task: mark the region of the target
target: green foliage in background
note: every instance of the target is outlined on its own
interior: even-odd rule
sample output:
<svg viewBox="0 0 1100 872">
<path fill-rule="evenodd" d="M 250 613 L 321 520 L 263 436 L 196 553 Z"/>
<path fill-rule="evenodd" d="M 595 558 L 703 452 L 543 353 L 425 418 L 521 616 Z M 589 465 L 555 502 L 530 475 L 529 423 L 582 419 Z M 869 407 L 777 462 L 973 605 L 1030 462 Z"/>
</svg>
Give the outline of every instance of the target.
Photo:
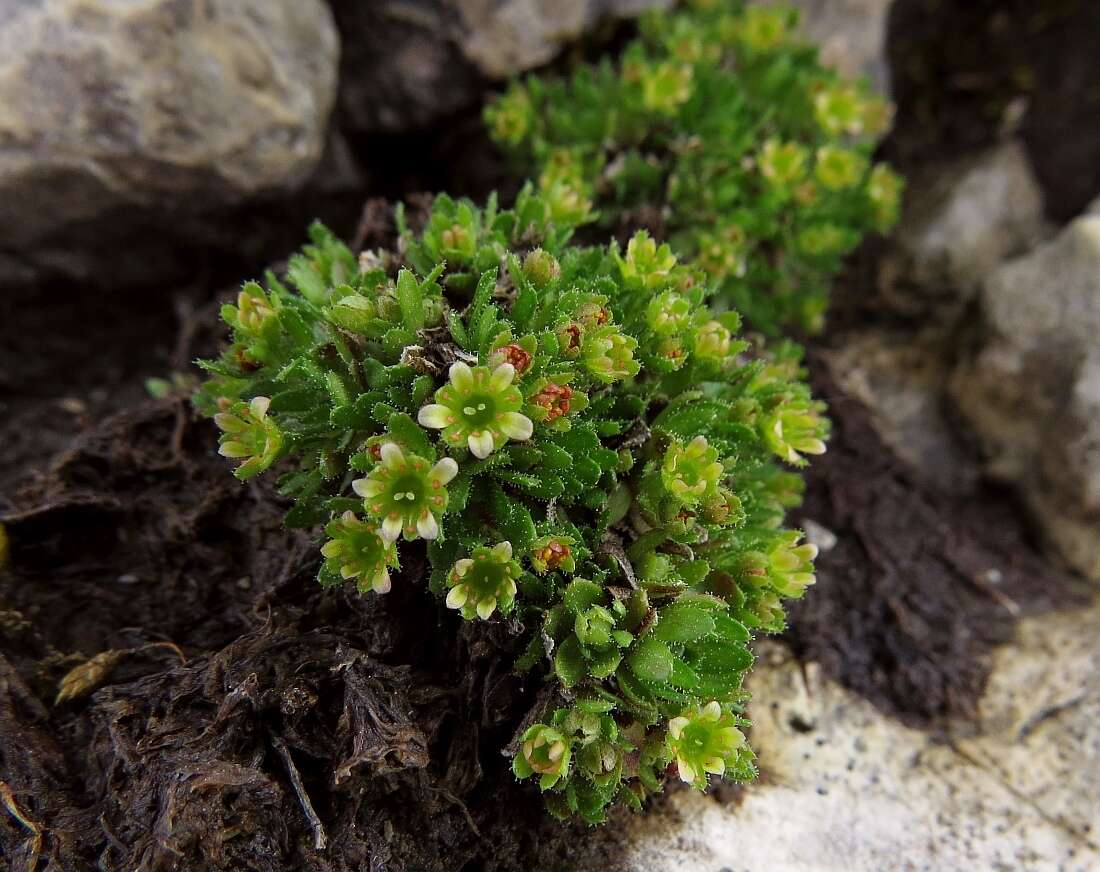
<svg viewBox="0 0 1100 872">
<path fill-rule="evenodd" d="M 744 780 L 754 774 L 753 756 L 742 733 L 750 638 L 784 628 L 783 603 L 812 585 L 815 548 L 783 524 L 786 511 L 800 500 L 803 457 L 824 451 L 827 424 L 806 386 L 796 347 L 781 343 L 769 352 L 741 337 L 738 315 L 710 307 L 716 287 L 704 273 L 640 231 L 624 246 L 570 246 L 571 231 L 589 212 L 578 198 L 527 188 L 509 211 L 439 196 L 422 231 L 403 226 L 397 251 L 352 252 L 320 225 L 283 274 L 247 284 L 222 314 L 233 336 L 221 357 L 201 364 L 209 374 L 195 402 L 221 429 L 221 453 L 234 461 L 241 480 L 272 473 L 291 504 L 287 524 L 324 530 L 319 578 L 323 585 L 353 584 L 367 596 L 383 595 L 395 585 L 424 583 L 399 571 L 410 555 L 426 553 L 431 569 L 428 586 L 461 620 L 498 622 L 524 652 L 515 666 L 556 689 L 548 712 L 516 738 L 514 772 L 538 782 L 553 813 L 600 821 L 612 801 L 636 806 L 671 775 L 702 789 L 711 774 Z"/>
<path fill-rule="evenodd" d="M 791 327 L 812 332 L 822 329 L 830 284 L 846 256 L 868 232 L 886 230 L 896 221 L 902 189 L 900 177 L 872 158 L 876 138 L 889 127 L 891 108 L 862 84 L 847 81 L 818 63 L 817 49 L 794 36 L 797 14 L 785 8 L 750 6 L 728 0 L 692 0 L 680 14 L 652 13 L 641 19 L 640 35 L 617 60 L 579 68 L 569 79 L 535 76 L 516 83 L 485 110 L 491 136 L 538 179 L 539 190 L 562 211 L 577 217 L 597 216 L 608 230 L 645 226 L 667 239 L 676 253 L 701 265 L 716 284 L 719 304 L 738 310 L 754 328 L 773 335 Z"/>
</svg>

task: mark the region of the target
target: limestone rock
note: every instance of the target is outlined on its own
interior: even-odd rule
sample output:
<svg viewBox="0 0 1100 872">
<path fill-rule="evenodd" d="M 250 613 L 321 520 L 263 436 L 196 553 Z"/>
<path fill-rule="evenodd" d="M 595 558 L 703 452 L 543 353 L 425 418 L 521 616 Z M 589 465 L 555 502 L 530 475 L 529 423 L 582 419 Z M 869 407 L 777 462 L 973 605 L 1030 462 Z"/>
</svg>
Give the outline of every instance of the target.
<svg viewBox="0 0 1100 872">
<path fill-rule="evenodd" d="M 87 229 L 113 224 L 116 242 L 147 219 L 149 211 L 175 218 L 242 202 L 301 183 L 320 161 L 336 89 L 337 35 L 327 5 L 318 0 L 58 0 L 54 3 L 0 0 L 0 270 L 0 281 L 45 273 L 85 279 L 103 270 L 110 257 L 124 262 L 126 252 L 87 251 L 98 237 Z"/>
<path fill-rule="evenodd" d="M 671 0 L 541 0 L 512 0 L 502 3 L 497 0 L 454 0 L 461 17 L 461 43 L 465 56 L 471 60 L 482 74 L 497 80 L 550 61 L 565 42 L 574 40 L 599 21 L 635 16 L 648 8 L 666 8 L 672 5 Z"/>
<path fill-rule="evenodd" d="M 347 124 L 358 132 L 401 131 L 428 126 L 439 119 L 475 104 L 487 81 L 500 81 L 550 61 L 564 45 L 597 26 L 600 22 L 634 16 L 649 8 L 669 8 L 673 0 L 378 0 L 369 4 L 356 0 L 331 0 L 344 40 L 345 51 L 342 66 L 341 108 Z"/>
<path fill-rule="evenodd" d="M 915 336 L 901 331 L 870 330 L 846 335 L 825 353 L 832 375 L 848 393 L 862 401 L 870 411 L 872 423 L 884 442 L 924 480 L 945 493 L 963 494 L 970 491 L 980 476 L 980 469 L 960 442 L 950 417 L 950 405 L 944 394 L 951 373 L 949 355 L 937 336 Z"/>
<path fill-rule="evenodd" d="M 1045 533 L 1075 569 L 1100 580 L 1100 215 L 1089 213 L 1072 222 L 1057 238 L 994 271 L 982 287 L 983 336 L 976 352 L 962 362 L 954 374 L 951 387 L 956 407 L 980 438 L 992 473 L 1017 484 Z"/>
<path fill-rule="evenodd" d="M 864 700 L 823 678 L 811 663 L 804 669 L 778 647 L 768 649 L 751 677 L 753 727 L 751 737 L 760 757 L 762 779 L 742 792 L 739 803 L 726 805 L 693 791 L 678 791 L 660 812 L 626 818 L 630 872 L 714 872 L 721 869 L 787 872 L 876 872 L 880 870 L 1021 869 L 1079 872 L 1100 868 L 1100 809 L 1094 797 L 1100 766 L 1100 653 L 1093 642 L 1100 631 L 1100 605 L 1086 610 L 1027 619 L 1021 623 L 1018 642 L 998 650 L 989 686 L 980 706 L 979 728 L 961 726 L 957 735 L 937 736 L 890 721 Z"/>
<path fill-rule="evenodd" d="M 950 165 L 931 165 L 909 180 L 903 217 L 892 238 L 892 246 L 880 266 L 880 285 L 892 309 L 902 314 L 922 318 L 929 315 L 950 326 L 957 319 L 986 276 L 1005 259 L 1026 251 L 1050 232 L 1044 219 L 1042 193 L 1024 149 L 1016 142 L 1007 142 L 979 155 Z"/>
</svg>

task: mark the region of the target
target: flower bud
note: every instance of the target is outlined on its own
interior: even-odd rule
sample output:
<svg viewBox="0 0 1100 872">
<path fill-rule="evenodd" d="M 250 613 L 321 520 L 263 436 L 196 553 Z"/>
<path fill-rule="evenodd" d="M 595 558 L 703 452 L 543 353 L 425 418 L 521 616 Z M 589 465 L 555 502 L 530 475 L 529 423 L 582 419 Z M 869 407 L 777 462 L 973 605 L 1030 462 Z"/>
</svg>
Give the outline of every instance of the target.
<svg viewBox="0 0 1100 872">
<path fill-rule="evenodd" d="M 527 254 L 523 263 L 523 272 L 527 279 L 537 288 L 541 290 L 547 287 L 560 276 L 560 264 L 554 256 L 540 248 L 536 248 Z"/>
</svg>

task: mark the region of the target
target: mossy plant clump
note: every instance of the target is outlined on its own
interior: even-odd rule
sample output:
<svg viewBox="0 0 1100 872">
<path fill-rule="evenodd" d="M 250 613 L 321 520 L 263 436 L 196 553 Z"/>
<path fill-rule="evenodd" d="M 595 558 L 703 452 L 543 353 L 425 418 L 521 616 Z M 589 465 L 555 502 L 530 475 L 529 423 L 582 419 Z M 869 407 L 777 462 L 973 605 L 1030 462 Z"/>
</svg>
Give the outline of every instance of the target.
<svg viewBox="0 0 1100 872">
<path fill-rule="evenodd" d="M 819 63 L 816 48 L 795 37 L 796 11 L 720 0 L 694 0 L 678 14 L 652 12 L 641 19 L 639 36 L 617 60 L 579 68 L 569 79 L 534 75 L 512 86 L 484 112 L 491 135 L 523 169 L 536 175 L 540 191 L 564 211 L 599 218 L 607 228 L 644 225 L 660 229 L 680 257 L 697 262 L 714 281 L 719 303 L 739 310 L 754 328 L 774 335 L 790 327 L 815 332 L 823 326 L 830 284 L 846 256 L 868 232 L 887 230 L 897 218 L 903 182 L 887 165 L 873 162 L 874 143 L 890 124 L 891 107 L 862 83 L 848 81 Z"/>
<path fill-rule="evenodd" d="M 710 774 L 742 780 L 753 776 L 753 756 L 741 733 L 752 635 L 784 628 L 783 599 L 800 596 L 812 582 L 814 549 L 784 524 L 785 511 L 800 501 L 803 455 L 823 452 L 827 429 L 822 406 L 811 399 L 793 345 L 767 350 L 742 338 L 736 313 L 712 309 L 713 280 L 640 231 L 623 247 L 569 245 L 578 211 L 528 187 L 509 211 L 438 196 L 422 232 L 403 225 L 397 250 L 354 253 L 319 225 L 283 275 L 248 284 L 222 313 L 233 339 L 219 359 L 201 363 L 209 375 L 195 402 L 223 431 L 222 452 L 236 461 L 238 478 L 277 473 L 279 491 L 292 501 L 287 524 L 323 530 L 319 579 L 325 586 L 352 582 L 367 596 L 384 595 L 395 586 L 424 584 L 463 620 L 495 622 L 525 650 L 515 666 L 556 689 L 541 721 L 518 735 L 513 769 L 519 778 L 537 777 L 553 813 L 600 821 L 615 800 L 636 806 L 671 775 L 703 788 Z M 399 566 L 418 551 L 428 559 L 430 579 L 410 578 Z"/>
</svg>

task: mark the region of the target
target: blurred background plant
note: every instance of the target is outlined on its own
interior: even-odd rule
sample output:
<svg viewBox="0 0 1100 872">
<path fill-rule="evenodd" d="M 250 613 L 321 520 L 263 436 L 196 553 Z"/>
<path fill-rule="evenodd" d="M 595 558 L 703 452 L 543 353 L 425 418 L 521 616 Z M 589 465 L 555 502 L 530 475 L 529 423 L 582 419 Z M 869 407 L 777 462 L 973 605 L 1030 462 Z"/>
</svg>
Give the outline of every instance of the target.
<svg viewBox="0 0 1100 872">
<path fill-rule="evenodd" d="M 658 231 L 679 255 L 696 261 L 716 283 L 720 304 L 738 310 L 755 329 L 774 335 L 789 329 L 816 333 L 823 328 L 830 286 L 843 261 L 868 232 L 886 232 L 898 218 L 903 182 L 887 165 L 872 160 L 877 141 L 890 127 L 892 107 L 864 82 L 850 81 L 818 62 L 818 48 L 796 35 L 797 12 L 790 8 L 695 0 L 675 14 L 652 12 L 640 18 L 640 36 L 616 59 L 578 67 L 570 76 L 534 75 L 514 84 L 484 111 L 491 136 L 560 208 L 594 213 L 610 232 L 643 225 Z"/>
</svg>

